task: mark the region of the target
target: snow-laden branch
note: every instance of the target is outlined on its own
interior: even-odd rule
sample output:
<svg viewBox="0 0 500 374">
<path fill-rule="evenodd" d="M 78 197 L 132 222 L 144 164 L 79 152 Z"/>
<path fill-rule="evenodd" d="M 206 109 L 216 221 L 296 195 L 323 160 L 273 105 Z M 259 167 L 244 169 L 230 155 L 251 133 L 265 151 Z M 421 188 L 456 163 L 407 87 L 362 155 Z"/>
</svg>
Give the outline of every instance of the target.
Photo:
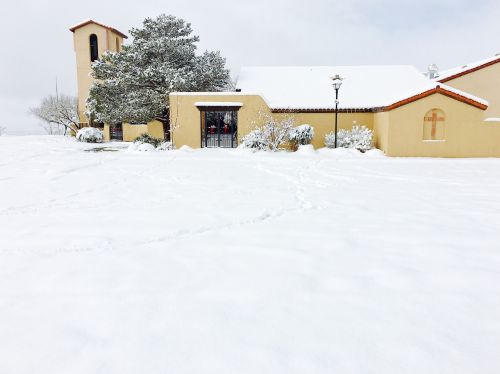
<svg viewBox="0 0 500 374">
<path fill-rule="evenodd" d="M 40 105 L 29 110 L 31 114 L 42 120 L 42 126 L 48 134 L 55 134 L 62 133 L 66 134 L 68 131 L 76 133 L 80 127 L 77 109 L 77 98 L 65 95 L 56 96 L 50 95 L 41 100 Z"/>
</svg>

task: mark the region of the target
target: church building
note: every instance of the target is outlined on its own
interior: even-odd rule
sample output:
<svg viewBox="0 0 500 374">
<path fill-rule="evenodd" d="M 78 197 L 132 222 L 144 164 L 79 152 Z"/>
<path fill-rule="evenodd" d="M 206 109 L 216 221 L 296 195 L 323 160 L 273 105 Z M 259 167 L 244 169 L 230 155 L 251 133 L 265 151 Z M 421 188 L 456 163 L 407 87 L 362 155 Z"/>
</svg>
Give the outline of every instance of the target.
<svg viewBox="0 0 500 374">
<path fill-rule="evenodd" d="M 145 124 L 104 125 L 105 138 L 131 141 L 141 134 L 147 132 L 156 137 L 169 137 L 176 147 L 187 145 L 193 148 L 216 147 L 237 147 L 243 137 L 256 127 L 262 125 L 265 117 L 293 118 L 296 125 L 308 124 L 314 127 L 315 137 L 312 144 L 316 148 L 324 147 L 324 135 L 334 130 L 335 108 L 335 91 L 332 86 L 332 77 L 341 76 L 342 84 L 339 90 L 338 128 L 349 129 L 354 125 L 363 125 L 373 130 L 375 145 L 389 156 L 445 157 L 500 157 L 500 54 L 491 58 L 441 72 L 435 69 L 424 75 L 413 66 L 401 65 L 375 66 L 242 67 L 234 92 L 177 92 L 169 95 L 170 128 L 166 130 L 158 120 Z M 126 35 L 113 28 L 90 20 L 71 28 L 74 38 L 78 72 L 79 115 L 82 123 L 88 123 L 84 113 L 85 102 L 92 80 L 89 75 L 91 62 L 107 50 L 119 51 Z"/>
</svg>

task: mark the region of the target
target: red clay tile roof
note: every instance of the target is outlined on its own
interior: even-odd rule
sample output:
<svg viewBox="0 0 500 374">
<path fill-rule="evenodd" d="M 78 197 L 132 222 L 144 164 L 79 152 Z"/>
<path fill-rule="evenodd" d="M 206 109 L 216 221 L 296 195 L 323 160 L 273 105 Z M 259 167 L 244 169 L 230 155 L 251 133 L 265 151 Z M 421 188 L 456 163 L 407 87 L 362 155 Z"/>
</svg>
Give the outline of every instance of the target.
<svg viewBox="0 0 500 374">
<path fill-rule="evenodd" d="M 446 89 L 438 85 L 433 89 L 424 92 L 406 99 L 400 101 L 388 106 L 383 109 L 388 111 L 416 101 L 433 94 L 437 93 L 441 94 L 483 110 L 487 109 L 488 105 L 470 98 L 466 97 L 455 92 L 450 89 Z"/>
<path fill-rule="evenodd" d="M 75 30 L 84 26 L 92 23 L 98 25 L 107 29 L 121 36 L 126 39 L 128 38 L 125 34 L 114 28 L 95 21 L 90 19 L 89 19 L 74 26 L 69 29 L 72 32 L 76 31 Z"/>
</svg>

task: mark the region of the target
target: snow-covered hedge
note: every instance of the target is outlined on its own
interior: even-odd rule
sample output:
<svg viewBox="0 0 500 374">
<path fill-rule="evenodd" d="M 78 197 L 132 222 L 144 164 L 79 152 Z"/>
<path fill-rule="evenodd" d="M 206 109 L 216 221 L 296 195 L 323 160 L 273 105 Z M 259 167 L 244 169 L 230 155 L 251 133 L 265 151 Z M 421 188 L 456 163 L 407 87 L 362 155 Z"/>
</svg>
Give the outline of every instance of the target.
<svg viewBox="0 0 500 374">
<path fill-rule="evenodd" d="M 150 134 L 144 133 L 135 139 L 133 143 L 129 146 L 128 150 L 131 151 L 142 151 L 140 152 L 157 151 L 155 150 L 162 151 L 170 150 L 174 149 L 172 143 L 159 138 L 152 137 Z"/>
<path fill-rule="evenodd" d="M 297 147 L 300 145 L 305 145 L 310 144 L 314 136 L 314 128 L 308 124 L 305 124 L 292 128 L 289 133 L 289 141 Z"/>
<path fill-rule="evenodd" d="M 373 148 L 373 131 L 364 126 L 355 125 L 351 130 L 347 130 L 343 129 L 338 130 L 337 147 L 342 148 L 351 148 L 356 149 L 362 152 L 365 152 Z M 335 134 L 336 133 L 332 132 L 325 135 L 325 145 L 329 148 L 334 148 L 335 140 Z"/>
<path fill-rule="evenodd" d="M 143 133 L 138 137 L 134 140 L 134 143 L 139 144 L 150 144 L 154 146 L 155 148 L 162 144 L 165 141 L 162 139 L 153 137 L 147 133 Z"/>
<path fill-rule="evenodd" d="M 77 132 L 76 136 L 76 140 L 81 142 L 92 143 L 102 143 L 104 139 L 102 131 L 96 128 L 90 127 L 84 127 Z"/>
</svg>

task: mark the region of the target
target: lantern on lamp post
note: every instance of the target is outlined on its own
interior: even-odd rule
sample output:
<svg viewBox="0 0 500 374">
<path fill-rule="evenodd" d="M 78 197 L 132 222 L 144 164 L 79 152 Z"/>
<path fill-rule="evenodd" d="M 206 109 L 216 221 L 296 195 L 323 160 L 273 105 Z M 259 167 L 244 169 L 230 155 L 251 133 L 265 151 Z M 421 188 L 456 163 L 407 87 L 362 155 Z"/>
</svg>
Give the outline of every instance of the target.
<svg viewBox="0 0 500 374">
<path fill-rule="evenodd" d="M 338 103 L 339 105 L 338 93 L 343 81 L 343 77 L 342 79 L 337 73 L 336 75 L 331 77 L 332 83 L 332 85 L 335 90 L 335 135 L 334 148 L 337 148 L 337 142 L 338 122 Z"/>
</svg>

